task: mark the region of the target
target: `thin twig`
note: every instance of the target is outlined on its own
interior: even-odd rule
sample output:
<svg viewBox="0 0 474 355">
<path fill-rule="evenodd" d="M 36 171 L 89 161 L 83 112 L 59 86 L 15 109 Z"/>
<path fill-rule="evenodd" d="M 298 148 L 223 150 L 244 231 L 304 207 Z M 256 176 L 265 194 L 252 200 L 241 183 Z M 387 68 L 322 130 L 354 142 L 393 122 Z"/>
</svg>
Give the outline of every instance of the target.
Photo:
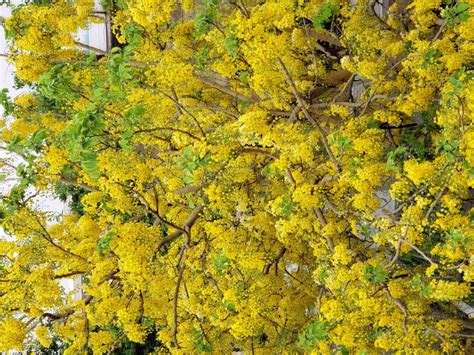
<svg viewBox="0 0 474 355">
<path fill-rule="evenodd" d="M 319 122 L 313 118 L 306 108 L 306 104 L 305 103 L 299 94 L 297 90 L 293 80 L 288 70 L 281 59 L 277 57 L 277 61 L 284 73 L 294 95 L 297 100 L 300 107 L 305 116 L 318 130 L 320 134 L 322 142 L 324 146 L 326 151 L 335 167 L 337 172 L 341 172 L 339 165 L 332 151 L 331 150 L 323 129 Z"/>
<path fill-rule="evenodd" d="M 263 272 L 264 275 L 267 275 L 269 272 L 270 268 L 273 264 L 277 265 L 277 264 L 281 258 L 282 258 L 286 251 L 286 248 L 284 247 L 283 246 L 277 255 L 273 260 L 271 263 L 267 263 L 264 267 Z"/>
<path fill-rule="evenodd" d="M 389 290 L 387 285 L 385 285 L 384 290 L 387 297 L 388 298 L 394 303 L 398 306 L 404 315 L 404 319 L 403 324 L 405 335 L 407 332 L 407 328 L 406 324 L 408 315 L 408 311 L 405 305 L 398 299 L 392 296 L 392 295 Z"/>
<path fill-rule="evenodd" d="M 323 228 L 327 225 L 327 222 L 320 208 L 313 208 L 313 213 L 319 220 Z M 330 236 L 327 236 L 326 239 L 328 246 L 331 252 L 334 253 L 334 244 Z"/>
<path fill-rule="evenodd" d="M 174 347 L 178 349 L 180 348 L 177 337 L 178 329 L 178 309 L 177 311 L 178 304 L 179 292 L 182 279 L 184 271 L 184 265 L 180 267 L 178 262 L 178 266 L 179 270 L 177 282 L 173 299 L 173 343 Z M 180 254 L 180 262 L 181 260 L 182 255 L 183 256 L 186 249 L 182 247 Z"/>
<path fill-rule="evenodd" d="M 386 267 L 387 269 L 394 265 L 397 260 L 399 257 L 401 248 L 401 244 L 402 242 L 405 238 L 406 237 L 410 226 L 408 224 L 402 236 L 398 239 L 397 246 L 395 254 L 389 263 Z"/>
<path fill-rule="evenodd" d="M 432 259 L 427 256 L 423 251 L 416 246 L 410 242 L 406 240 L 403 239 L 402 242 L 408 245 L 413 249 L 417 251 L 421 256 L 431 264 L 435 264 Z"/>
</svg>

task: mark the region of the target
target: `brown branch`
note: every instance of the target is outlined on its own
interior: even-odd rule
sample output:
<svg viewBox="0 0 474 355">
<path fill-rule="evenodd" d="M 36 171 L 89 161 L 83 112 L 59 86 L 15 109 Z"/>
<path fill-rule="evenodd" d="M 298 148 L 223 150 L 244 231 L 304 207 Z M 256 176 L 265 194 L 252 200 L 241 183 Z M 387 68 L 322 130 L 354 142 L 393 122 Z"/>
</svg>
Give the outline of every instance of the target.
<svg viewBox="0 0 474 355">
<path fill-rule="evenodd" d="M 177 195 L 185 195 L 187 194 L 196 192 L 200 190 L 200 187 L 192 185 L 189 185 L 174 191 L 173 193 Z"/>
<path fill-rule="evenodd" d="M 203 136 L 203 137 L 207 137 L 199 122 L 195 116 L 183 105 L 180 103 L 178 99 L 174 97 L 169 95 L 161 90 L 157 89 L 148 85 L 144 85 L 148 88 L 161 94 L 169 99 L 174 102 L 178 109 L 190 116 L 192 120 L 193 120 Z M 171 90 L 174 91 L 174 87 L 171 87 Z M 174 94 L 176 95 L 175 91 Z"/>
<path fill-rule="evenodd" d="M 378 0 L 369 0 L 368 4 L 368 8 L 369 12 L 372 16 L 376 18 L 376 19 L 383 29 L 387 30 L 393 33 L 399 38 L 400 38 L 400 34 L 393 28 L 389 25 L 381 18 L 378 15 L 375 10 L 375 5 L 377 1 Z"/>
<path fill-rule="evenodd" d="M 241 101 L 245 101 L 253 103 L 257 102 L 259 100 L 256 98 L 252 98 L 244 95 L 231 89 L 231 88 L 225 85 L 223 85 L 204 75 L 200 73 L 197 73 L 197 78 L 204 84 L 236 99 Z"/>
<path fill-rule="evenodd" d="M 423 251 L 416 246 L 410 242 L 404 239 L 401 240 L 401 241 L 406 244 L 410 246 L 411 248 L 415 250 L 426 260 L 431 264 L 435 264 L 432 259 L 427 256 Z"/>
<path fill-rule="evenodd" d="M 435 207 L 441 198 L 447 190 L 445 186 L 439 193 L 436 197 L 434 201 L 431 205 L 424 218 L 426 220 L 428 220 Z"/>
<path fill-rule="evenodd" d="M 95 47 L 90 46 L 86 44 L 76 41 L 75 40 L 75 45 L 83 49 L 91 51 L 101 55 L 105 55 L 109 54 L 108 52 Z"/>
<path fill-rule="evenodd" d="M 300 283 L 302 285 L 305 283 L 294 276 L 294 275 L 285 268 L 284 267 L 285 274 L 286 274 L 292 278 L 293 279 Z"/>
<path fill-rule="evenodd" d="M 356 76 L 355 74 L 352 74 L 340 92 L 336 95 L 332 101 L 333 104 L 336 103 L 337 99 L 344 95 L 346 98 L 346 99 L 350 97 L 351 88 Z M 342 104 L 338 102 L 337 102 L 337 104 Z"/>
<path fill-rule="evenodd" d="M 237 152 L 244 153 L 252 153 L 264 155 L 273 159 L 278 159 L 278 156 L 274 155 L 263 149 L 259 148 L 246 147 L 242 147 L 242 148 L 237 149 Z"/>
<path fill-rule="evenodd" d="M 186 135 L 196 140 L 200 140 L 201 139 L 191 133 L 177 128 L 165 127 L 153 127 L 155 128 L 145 129 L 141 129 L 133 132 L 134 134 L 143 133 L 148 133 L 156 131 L 169 131 L 181 133 Z"/>
<path fill-rule="evenodd" d="M 313 208 L 313 213 L 319 220 L 323 228 L 327 225 L 327 222 L 320 208 Z M 328 235 L 326 238 L 326 239 L 328 246 L 331 252 L 334 253 L 334 244 L 332 240 Z"/>
<path fill-rule="evenodd" d="M 156 258 L 156 254 L 160 251 L 163 246 L 172 242 L 185 233 L 181 230 L 177 230 L 164 238 L 160 240 L 155 253 L 154 259 Z M 199 206 L 198 208 L 194 209 L 193 211 L 188 217 L 184 223 L 183 228 L 184 229 L 188 228 L 190 229 L 194 224 L 198 218 L 202 210 Z"/>
<path fill-rule="evenodd" d="M 384 290 L 387 297 L 388 298 L 396 305 L 398 306 L 404 315 L 404 319 L 403 324 L 405 335 L 407 332 L 407 328 L 406 324 L 408 315 L 409 314 L 407 309 L 405 305 L 398 299 L 394 297 L 393 296 L 390 292 L 387 285 L 385 283 L 384 286 Z"/>
<path fill-rule="evenodd" d="M 468 304 L 462 301 L 458 300 L 459 301 L 454 301 L 453 303 L 459 310 L 465 314 L 466 314 L 469 319 L 474 319 L 474 308 Z"/>
<path fill-rule="evenodd" d="M 139 305 L 138 314 L 136 318 L 136 323 L 139 324 L 141 323 L 144 313 L 144 299 L 142 291 L 140 289 L 139 294 Z"/>
<path fill-rule="evenodd" d="M 87 272 L 83 271 L 73 271 L 68 273 L 55 275 L 53 278 L 56 279 L 68 278 L 72 276 L 84 274 Z"/>
<path fill-rule="evenodd" d="M 263 270 L 263 274 L 266 275 L 269 273 L 270 267 L 274 264 L 277 266 L 278 263 L 285 253 L 287 249 L 284 247 L 283 246 L 277 255 L 273 260 L 271 263 L 267 263 L 264 267 Z"/>
<path fill-rule="evenodd" d="M 76 310 L 72 309 L 70 309 L 62 313 L 54 313 L 46 312 L 42 314 L 42 317 L 46 317 L 51 319 L 53 320 L 57 320 L 61 319 L 66 318 L 75 313 Z M 88 295 L 84 301 L 84 304 L 87 305 L 92 301 L 93 297 L 94 296 Z"/>
<path fill-rule="evenodd" d="M 184 271 L 184 264 L 183 266 L 179 268 L 179 262 L 178 264 L 179 272 L 176 286 L 173 299 L 173 346 L 177 348 L 178 349 L 180 348 L 177 337 L 178 329 L 178 305 L 179 291 Z M 183 256 L 186 249 L 182 247 L 180 255 L 180 262 L 181 260 L 182 255 Z"/>
<path fill-rule="evenodd" d="M 296 99 L 297 99 L 299 105 L 306 118 L 317 128 L 319 132 L 324 146 L 326 151 L 335 167 L 337 172 L 341 172 L 339 165 L 332 151 L 331 150 L 323 129 L 319 122 L 313 118 L 306 108 L 306 104 L 305 103 L 299 94 L 297 90 L 293 80 L 288 70 L 280 58 L 277 58 L 277 61 L 283 71 Z"/>
<path fill-rule="evenodd" d="M 88 185 L 71 180 L 63 178 L 62 179 L 61 177 L 60 182 L 66 185 L 78 187 L 90 192 L 94 192 L 98 191 L 97 189 Z"/>
<path fill-rule="evenodd" d="M 139 192 L 135 190 L 134 193 L 138 196 L 139 200 L 143 203 L 148 211 L 156 217 L 158 221 L 168 226 L 173 228 L 182 233 L 187 233 L 185 229 L 165 219 L 160 215 L 159 211 L 159 207 L 158 194 L 155 188 L 153 187 L 155 195 L 156 209 L 152 208 L 147 200 L 144 195 Z M 118 183 L 120 186 L 127 187 L 125 184 Z"/>
<path fill-rule="evenodd" d="M 64 253 L 79 259 L 87 263 L 89 263 L 89 261 L 85 258 L 66 249 L 55 243 L 52 237 L 49 233 L 45 227 L 41 222 L 38 216 L 30 210 L 29 209 L 30 212 L 33 216 L 43 232 L 44 233 L 39 233 L 41 236 L 53 246 Z"/>
<path fill-rule="evenodd" d="M 360 116 L 364 115 L 373 99 L 376 97 L 376 93 L 378 89 L 382 82 L 383 81 L 379 81 L 376 85 L 373 91 L 370 95 L 367 101 L 364 106 L 362 112 L 358 115 Z M 402 58 L 398 60 L 390 67 L 382 80 L 384 80 L 388 77 L 392 70 L 398 66 L 405 58 L 403 56 Z"/>
<path fill-rule="evenodd" d="M 391 267 L 395 264 L 399 257 L 401 248 L 401 244 L 402 242 L 405 238 L 407 234 L 409 229 L 409 225 L 407 225 L 405 230 L 402 236 L 398 239 L 397 244 L 397 246 L 395 254 L 391 260 L 387 265 L 385 268 L 387 269 Z"/>
</svg>

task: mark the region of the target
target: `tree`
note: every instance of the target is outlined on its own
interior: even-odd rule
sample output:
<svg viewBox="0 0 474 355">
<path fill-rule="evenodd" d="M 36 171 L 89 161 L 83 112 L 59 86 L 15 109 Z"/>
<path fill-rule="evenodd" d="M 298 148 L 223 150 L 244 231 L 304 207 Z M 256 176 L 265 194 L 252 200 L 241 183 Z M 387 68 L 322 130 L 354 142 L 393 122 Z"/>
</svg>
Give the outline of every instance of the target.
<svg viewBox="0 0 474 355">
<path fill-rule="evenodd" d="M 344 1 L 181 1 L 117 2 L 113 19 L 115 35 L 124 45 L 99 60 L 72 48 L 64 58 L 65 40 L 37 51 L 24 45 L 33 42 L 35 25 L 23 26 L 44 13 L 55 13 L 57 19 L 45 18 L 40 28 L 63 20 L 65 2 L 44 6 L 28 4 L 6 21 L 13 51 L 44 59 L 45 66 L 23 71 L 33 90 L 9 102 L 13 121 L 2 128 L 2 138 L 9 148 L 25 161 L 17 170 L 20 181 L 3 199 L 2 222 L 10 237 L 2 239 L 0 350 L 20 347 L 28 333 L 36 329 L 42 336 L 59 336 L 69 353 L 85 351 L 104 353 L 155 337 L 154 349 L 185 353 L 246 351 L 277 352 L 291 351 L 340 352 L 470 352 L 471 324 L 472 239 L 473 134 L 472 1 L 395 1 L 382 18 L 373 0 L 350 5 Z M 56 220 L 35 208 L 28 194 L 30 188 L 74 194 L 77 207 L 72 214 Z M 73 302 L 58 285 L 56 280 L 81 275 L 86 298 Z M 64 37 L 83 23 L 73 19 L 62 31 Z M 11 57 L 21 69 L 21 55 Z M 85 4 L 79 19 L 88 17 Z"/>
</svg>

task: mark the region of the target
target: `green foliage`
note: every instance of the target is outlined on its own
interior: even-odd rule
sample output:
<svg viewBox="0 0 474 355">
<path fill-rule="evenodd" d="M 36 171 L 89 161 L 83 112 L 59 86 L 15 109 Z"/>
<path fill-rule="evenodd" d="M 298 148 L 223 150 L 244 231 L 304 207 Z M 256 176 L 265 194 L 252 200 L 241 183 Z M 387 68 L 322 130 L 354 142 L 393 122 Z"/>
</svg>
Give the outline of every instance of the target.
<svg viewBox="0 0 474 355">
<path fill-rule="evenodd" d="M 329 329 L 329 323 L 324 321 L 316 321 L 303 330 L 302 334 L 299 335 L 298 346 L 302 349 L 307 351 L 312 350 L 317 342 L 322 341 L 327 339 L 327 333 Z"/>
<path fill-rule="evenodd" d="M 194 54 L 194 59 L 196 67 L 201 70 L 204 70 L 209 60 L 209 55 L 210 49 L 207 47 L 203 47 L 205 48 L 202 48 Z"/>
<path fill-rule="evenodd" d="M 97 155 L 95 151 L 97 145 L 100 141 L 100 134 L 102 133 L 105 126 L 103 119 L 103 110 L 92 106 L 87 110 L 83 111 L 76 114 L 70 126 L 65 133 L 63 137 L 69 152 L 71 153 L 71 159 L 76 162 L 79 162 L 83 168 L 93 179 L 97 179 L 99 176 L 99 171 L 97 159 Z"/>
<path fill-rule="evenodd" d="M 367 124 L 367 128 L 372 129 L 380 128 L 379 127 L 379 125 L 377 121 L 372 119 L 371 118 Z"/>
<path fill-rule="evenodd" d="M 72 212 L 78 215 L 83 215 L 84 211 L 81 202 L 82 197 L 89 192 L 80 187 L 63 183 L 59 183 L 55 185 L 54 190 L 55 195 L 63 202 L 69 202 L 68 206 L 71 211 Z"/>
<path fill-rule="evenodd" d="M 184 148 L 182 156 L 178 159 L 178 163 L 183 167 L 184 171 L 184 176 L 183 181 L 187 184 L 192 184 L 194 181 L 194 171 L 195 171 L 201 168 L 205 168 L 211 160 L 208 154 L 201 158 L 199 154 L 192 149 L 193 148 L 189 146 Z"/>
<path fill-rule="evenodd" d="M 450 139 L 446 137 L 440 137 L 437 142 L 436 149 L 436 153 L 442 152 L 446 155 L 447 159 L 451 162 L 454 161 L 458 154 L 459 148 L 459 142 L 458 140 Z"/>
<path fill-rule="evenodd" d="M 249 78 L 250 74 L 249 71 L 245 70 L 244 71 L 240 71 L 239 75 L 239 79 L 244 86 L 248 87 L 249 85 Z"/>
<path fill-rule="evenodd" d="M 323 29 L 327 23 L 331 22 L 333 16 L 339 15 L 339 7 L 337 3 L 333 1 L 329 0 L 325 0 L 321 7 L 318 10 L 313 20 L 313 27 L 317 29 Z"/>
<path fill-rule="evenodd" d="M 108 12 L 112 12 L 118 9 L 126 9 L 126 1 L 124 0 L 100 0 L 100 4 L 103 9 Z"/>
<path fill-rule="evenodd" d="M 5 117 L 6 116 L 9 115 L 13 113 L 14 106 L 12 101 L 8 93 L 9 92 L 8 89 L 4 88 L 0 91 L 0 104 L 3 108 Z"/>
<path fill-rule="evenodd" d="M 467 82 L 474 78 L 474 70 L 469 70 L 464 66 L 462 66 L 459 71 L 449 78 L 449 82 L 453 88 L 446 95 L 447 101 L 447 105 L 452 107 L 458 98 L 462 90 L 465 86 Z"/>
<path fill-rule="evenodd" d="M 430 296 L 432 292 L 432 288 L 428 285 L 423 282 L 420 275 L 418 274 L 417 273 L 410 283 L 410 286 L 414 288 L 414 289 L 418 291 L 420 296 L 425 298 Z"/>
<path fill-rule="evenodd" d="M 225 309 L 230 312 L 235 312 L 236 308 L 235 310 L 235 305 L 232 303 L 226 300 L 224 300 L 222 304 L 224 308 Z"/>
<path fill-rule="evenodd" d="M 279 205 L 280 210 L 281 214 L 284 218 L 288 219 L 291 214 L 296 210 L 296 207 L 289 196 L 284 196 L 281 203 Z"/>
<path fill-rule="evenodd" d="M 113 232 L 114 231 L 109 231 L 109 232 L 104 235 L 106 236 L 104 236 L 97 241 L 97 247 L 101 255 L 106 251 L 110 249 L 110 243 L 113 239 L 117 237 L 117 233 Z"/>
<path fill-rule="evenodd" d="M 446 235 L 446 239 L 448 243 L 453 251 L 459 246 L 463 251 L 467 250 L 470 243 L 472 243 L 472 238 L 466 236 L 461 232 L 457 230 L 453 229 Z"/>
<path fill-rule="evenodd" d="M 469 4 L 461 1 L 458 1 L 454 6 L 450 8 L 445 11 L 444 15 L 446 22 L 447 28 L 452 28 L 457 25 L 461 23 L 466 22 L 469 18 L 468 8 L 469 10 Z"/>
<path fill-rule="evenodd" d="M 135 82 L 133 73 L 135 72 L 129 63 L 133 58 L 133 51 L 140 45 L 143 29 L 137 25 L 127 25 L 124 32 L 128 44 L 123 50 L 116 47 L 111 50 L 112 55 L 109 58 L 107 63 L 109 76 L 109 81 L 111 85 L 119 88 L 119 91 L 123 90 L 125 82 L 128 85 L 134 85 Z"/>
<path fill-rule="evenodd" d="M 32 134 L 32 136 L 30 137 L 26 146 L 31 149 L 37 152 L 39 152 L 44 145 L 45 141 L 49 135 L 50 131 L 46 128 L 41 128 Z"/>
<path fill-rule="evenodd" d="M 368 223 L 364 223 L 360 225 L 359 228 L 360 231 L 365 238 L 368 239 L 370 238 L 372 234 L 371 225 Z"/>
<path fill-rule="evenodd" d="M 133 78 L 133 69 L 128 65 L 128 61 L 132 58 L 128 55 L 124 51 L 114 48 L 113 53 L 108 62 L 109 74 L 109 81 L 112 86 L 117 87 L 121 90 L 124 84 Z"/>
<path fill-rule="evenodd" d="M 201 329 L 193 328 L 192 331 L 192 335 L 195 340 L 196 346 L 196 351 L 199 353 L 211 353 L 213 350 L 211 346 L 207 342 L 204 337 L 203 332 Z"/>
<path fill-rule="evenodd" d="M 387 273 L 380 264 L 375 266 L 369 264 L 365 266 L 364 273 L 364 278 L 369 282 L 375 284 L 381 284 L 385 281 L 387 277 Z"/>
<path fill-rule="evenodd" d="M 233 34 L 226 36 L 224 40 L 224 47 L 229 55 L 234 58 L 238 58 L 238 44 L 237 37 Z"/>
<path fill-rule="evenodd" d="M 436 49 L 431 48 L 426 52 L 422 66 L 424 69 L 428 68 L 429 65 L 436 64 L 437 62 L 436 60 L 442 55 L 440 51 Z"/>
<path fill-rule="evenodd" d="M 388 152 L 387 157 L 387 168 L 390 170 L 395 171 L 399 171 L 402 163 L 404 159 L 407 149 L 402 146 L 398 146 L 395 150 Z"/>
<path fill-rule="evenodd" d="M 131 138 L 132 138 L 134 134 L 132 131 L 128 130 L 124 132 L 123 131 L 121 139 L 119 141 L 120 146 L 124 152 L 132 152 L 134 148 L 131 142 Z"/>
<path fill-rule="evenodd" d="M 128 44 L 124 51 L 126 54 L 130 54 L 132 50 L 139 46 L 143 32 L 143 28 L 136 24 L 127 24 L 127 25 L 124 32 L 126 40 Z"/>
<path fill-rule="evenodd" d="M 65 64 L 59 64 L 54 66 L 39 79 L 38 89 L 41 95 L 50 100 L 54 107 L 58 109 L 63 109 L 67 108 L 70 102 L 78 98 L 80 90 L 76 86 L 72 84 L 72 77 L 71 72 Z"/>
<path fill-rule="evenodd" d="M 223 254 L 221 254 L 215 259 L 214 263 L 214 267 L 218 273 L 222 275 L 232 263 L 232 260 L 225 255 Z"/>
<path fill-rule="evenodd" d="M 194 25 L 195 29 L 194 33 L 197 37 L 207 33 L 210 29 L 210 24 L 216 23 L 217 15 L 217 8 L 219 4 L 220 0 L 203 0 L 203 8 L 197 12 Z"/>
<path fill-rule="evenodd" d="M 138 125 L 141 123 L 141 119 L 146 110 L 145 106 L 141 105 L 139 105 L 132 108 L 131 108 L 124 113 L 124 118 L 127 124 L 132 125 Z"/>
</svg>

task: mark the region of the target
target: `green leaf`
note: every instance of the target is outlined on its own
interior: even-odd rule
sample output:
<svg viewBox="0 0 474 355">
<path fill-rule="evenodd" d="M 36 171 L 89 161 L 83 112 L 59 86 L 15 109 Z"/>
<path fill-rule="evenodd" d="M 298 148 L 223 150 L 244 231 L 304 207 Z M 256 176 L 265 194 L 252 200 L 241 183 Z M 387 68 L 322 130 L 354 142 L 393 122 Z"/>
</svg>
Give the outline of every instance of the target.
<svg viewBox="0 0 474 355">
<path fill-rule="evenodd" d="M 215 259 L 214 263 L 214 267 L 219 274 L 223 274 L 232 263 L 232 260 L 225 255 L 223 254 L 221 254 Z"/>
<path fill-rule="evenodd" d="M 281 203 L 279 205 L 282 216 L 286 218 L 289 218 L 290 214 L 294 212 L 296 208 L 295 207 L 295 206 L 291 200 L 291 198 L 287 196 L 284 196 Z"/>
<path fill-rule="evenodd" d="M 380 264 L 375 266 L 371 265 L 367 265 L 364 270 L 364 278 L 371 283 L 376 284 L 380 284 L 384 282 L 387 276 L 387 273 Z"/>
<path fill-rule="evenodd" d="M 7 116 L 12 114 L 14 109 L 14 105 L 9 95 L 9 90 L 5 88 L 0 91 L 0 105 L 3 107 L 4 111 L 4 115 Z"/>
<path fill-rule="evenodd" d="M 332 18 L 334 16 L 339 14 L 339 8 L 338 4 L 333 2 L 334 1 L 326 0 L 318 10 L 313 20 L 313 27 L 317 29 L 323 29 L 325 24 L 329 22 Z"/>
<path fill-rule="evenodd" d="M 189 185 L 194 183 L 194 178 L 192 174 L 187 173 L 183 178 L 183 182 Z"/>
<path fill-rule="evenodd" d="M 436 59 L 440 57 L 441 57 L 441 52 L 435 49 L 430 48 L 425 54 L 424 59 L 422 66 L 425 69 L 429 66 L 436 63 Z"/>
<path fill-rule="evenodd" d="M 467 10 L 469 9 L 469 4 L 464 2 L 457 2 L 455 6 L 445 11 L 444 15 L 446 22 L 446 24 L 448 28 L 452 28 L 461 23 L 466 22 L 469 18 L 469 14 Z"/>
<path fill-rule="evenodd" d="M 98 166 L 98 162 L 96 156 L 96 154 L 92 153 L 86 153 L 84 154 L 83 155 L 83 161 L 82 159 L 81 165 L 85 172 L 89 174 L 92 179 L 96 180 L 98 179 L 100 175 L 100 171 Z"/>
<path fill-rule="evenodd" d="M 313 349 L 317 342 L 322 341 L 327 339 L 327 333 L 329 329 L 329 323 L 325 321 L 316 321 L 303 330 L 302 334 L 299 335 L 298 346 L 305 351 L 309 351 Z"/>
<path fill-rule="evenodd" d="M 110 249 L 110 243 L 113 239 L 117 237 L 117 233 L 112 231 L 110 231 L 97 241 L 97 248 L 98 248 L 101 255 L 102 255 L 103 252 Z"/>
<path fill-rule="evenodd" d="M 410 281 L 409 285 L 419 292 L 420 297 L 428 297 L 431 295 L 432 291 L 431 287 L 423 282 L 421 278 L 420 274 L 416 274 L 414 278 Z"/>
<path fill-rule="evenodd" d="M 123 131 L 121 139 L 119 141 L 120 146 L 124 152 L 132 152 L 134 148 L 130 141 L 134 134 L 134 132 L 129 130 L 128 130 L 124 132 Z"/>
<path fill-rule="evenodd" d="M 387 167 L 388 169 L 396 172 L 400 170 L 400 166 L 403 161 L 404 156 L 407 150 L 408 149 L 402 146 L 398 146 L 394 151 L 390 151 L 387 155 Z"/>
<path fill-rule="evenodd" d="M 235 308 L 236 309 L 234 304 L 226 300 L 224 300 L 223 303 L 224 308 L 230 312 L 235 312 Z"/>
<path fill-rule="evenodd" d="M 194 24 L 195 30 L 195 36 L 199 36 L 207 33 L 210 29 L 210 25 L 216 22 L 217 14 L 217 8 L 219 4 L 220 0 L 204 0 L 203 3 L 204 7 L 201 11 L 197 12 Z"/>
<path fill-rule="evenodd" d="M 468 3 L 461 2 L 458 2 L 455 6 L 454 8 L 455 12 L 459 14 L 460 13 L 465 11 L 470 8 Z"/>
<path fill-rule="evenodd" d="M 195 343 L 196 349 L 198 353 L 210 353 L 213 351 L 212 347 L 208 344 L 203 335 L 203 334 L 202 330 L 197 328 L 193 328 L 191 332 L 192 335 L 195 341 Z"/>
<path fill-rule="evenodd" d="M 229 55 L 234 58 L 237 58 L 238 54 L 238 44 L 236 36 L 233 34 L 232 34 L 224 38 L 224 47 Z"/>
<path fill-rule="evenodd" d="M 367 125 L 367 129 L 368 128 L 370 129 L 379 128 L 378 122 L 375 120 L 371 119 L 371 121 L 370 119 Z"/>
<path fill-rule="evenodd" d="M 360 225 L 360 231 L 362 234 L 366 239 L 370 238 L 370 237 L 372 233 L 371 225 L 369 223 L 365 223 Z"/>
<path fill-rule="evenodd" d="M 194 60 L 197 68 L 201 70 L 204 70 L 208 61 L 209 61 L 209 55 L 210 49 L 207 47 L 203 47 L 205 48 L 201 48 L 194 56 Z"/>
</svg>

